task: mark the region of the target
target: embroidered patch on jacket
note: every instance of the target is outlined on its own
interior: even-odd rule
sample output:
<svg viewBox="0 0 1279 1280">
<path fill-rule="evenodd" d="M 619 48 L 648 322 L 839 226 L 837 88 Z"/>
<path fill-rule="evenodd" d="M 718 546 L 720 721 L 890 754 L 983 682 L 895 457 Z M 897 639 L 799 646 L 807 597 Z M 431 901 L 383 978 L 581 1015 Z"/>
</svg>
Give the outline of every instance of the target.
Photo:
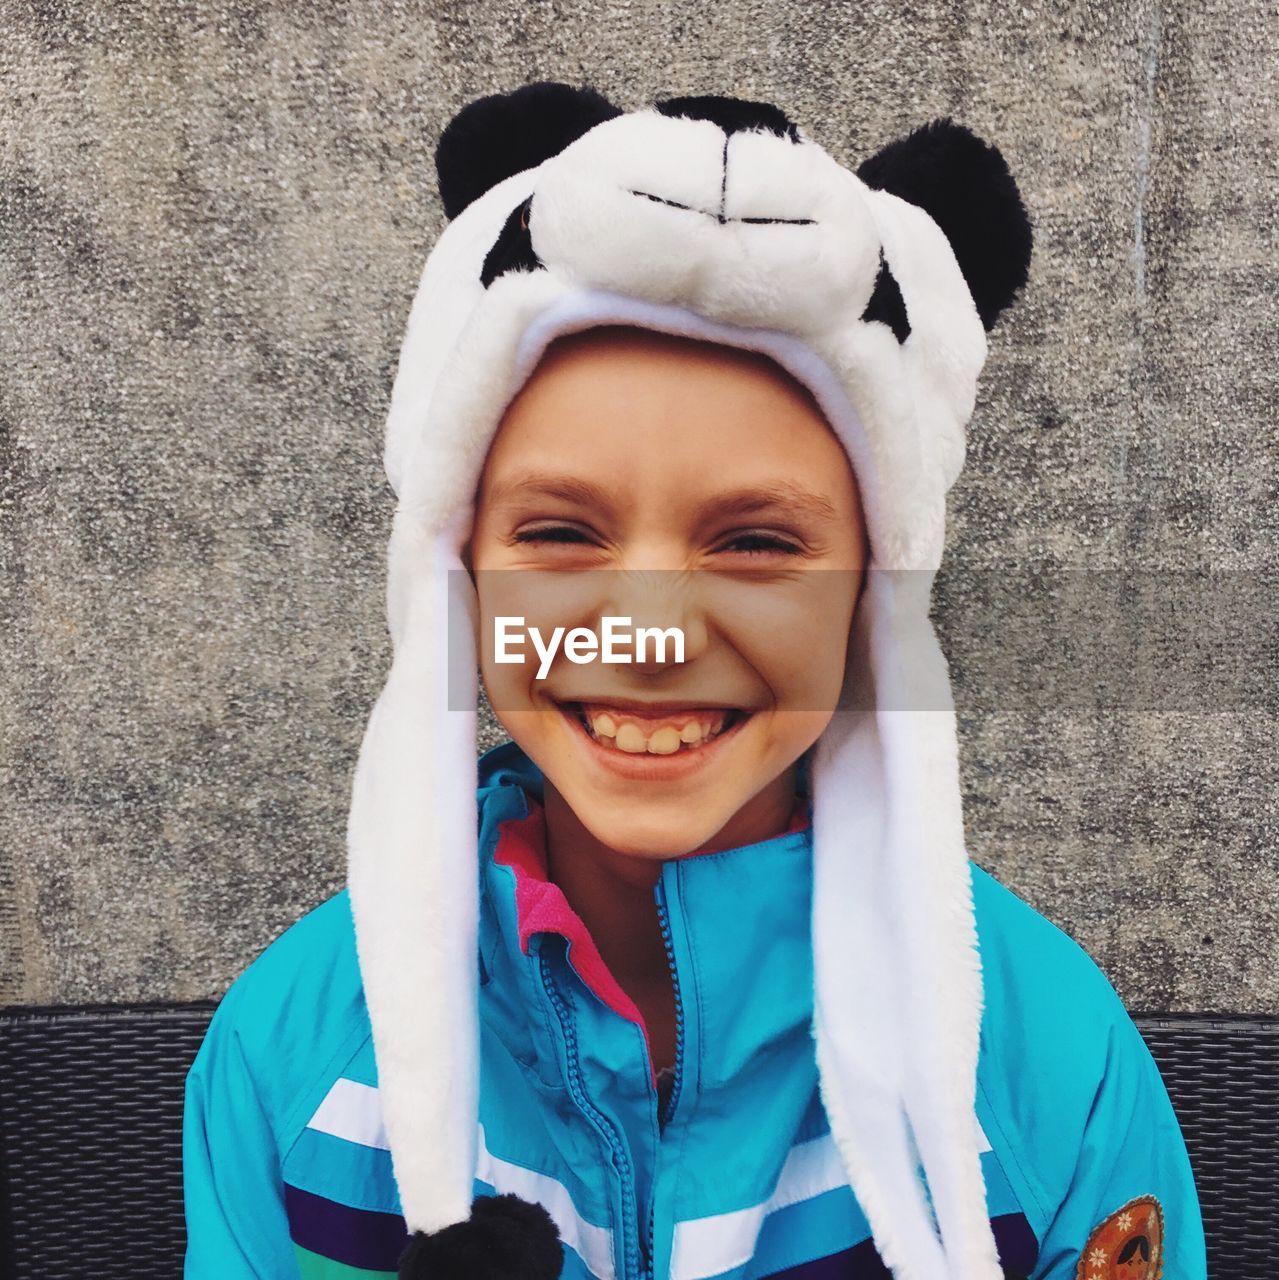
<svg viewBox="0 0 1279 1280">
<path fill-rule="evenodd" d="M 1106 1218 L 1092 1231 L 1078 1262 L 1075 1280 L 1161 1280 L 1162 1272 L 1164 1229 L 1162 1208 L 1154 1196 L 1147 1195 L 1131 1200 Z"/>
</svg>

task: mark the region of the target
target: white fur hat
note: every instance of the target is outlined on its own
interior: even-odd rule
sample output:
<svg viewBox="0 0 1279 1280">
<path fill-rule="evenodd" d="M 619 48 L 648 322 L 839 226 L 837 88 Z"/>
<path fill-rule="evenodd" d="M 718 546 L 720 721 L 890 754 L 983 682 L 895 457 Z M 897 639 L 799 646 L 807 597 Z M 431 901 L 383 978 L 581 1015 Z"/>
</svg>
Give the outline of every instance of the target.
<svg viewBox="0 0 1279 1280">
<path fill-rule="evenodd" d="M 504 410 L 556 335 L 603 324 L 629 324 L 762 351 L 809 387 L 847 451 L 859 485 L 869 538 L 871 571 L 855 617 L 847 675 L 850 697 L 818 741 L 812 762 L 814 1035 L 823 1102 L 852 1188 L 896 1280 L 999 1280 L 1002 1274 L 986 1210 L 974 1100 L 983 991 L 962 822 L 955 721 L 946 665 L 927 615 L 931 583 L 943 550 L 946 492 L 960 470 L 989 328 L 1027 278 L 1032 231 L 1000 152 L 946 119 L 925 126 L 849 171 L 770 105 L 716 97 L 671 99 L 625 114 L 591 90 L 540 83 L 468 104 L 445 130 L 436 156 L 448 225 L 426 262 L 403 342 L 388 422 L 385 468 L 398 497 L 388 555 L 388 611 L 395 658 L 360 748 L 349 825 L 349 888 L 393 1168 L 412 1242 L 401 1263 L 402 1277 L 457 1275 L 460 1233 L 490 1231 L 493 1206 L 471 1218 L 478 1114 L 476 711 L 457 709 L 458 654 L 475 653 L 475 604 L 460 571 L 482 465 Z M 530 1241 L 512 1275 L 554 1275 L 546 1248 Z M 467 706 L 478 693 L 471 663 Z"/>
</svg>

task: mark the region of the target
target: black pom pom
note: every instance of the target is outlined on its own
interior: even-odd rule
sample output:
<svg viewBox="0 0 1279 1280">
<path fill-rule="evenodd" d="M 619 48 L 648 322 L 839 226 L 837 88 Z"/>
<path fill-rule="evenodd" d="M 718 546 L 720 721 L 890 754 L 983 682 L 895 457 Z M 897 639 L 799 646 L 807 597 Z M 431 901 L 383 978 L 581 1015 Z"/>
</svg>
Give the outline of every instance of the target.
<svg viewBox="0 0 1279 1280">
<path fill-rule="evenodd" d="M 1015 182 L 999 150 L 946 117 L 936 120 L 893 142 L 858 166 L 857 175 L 870 187 L 885 190 L 923 208 L 946 234 L 986 329 L 990 329 L 1027 279 L 1032 246 L 1032 228 Z"/>
<path fill-rule="evenodd" d="M 446 215 L 451 220 L 484 193 L 511 175 L 533 167 L 559 152 L 596 125 L 622 113 L 591 87 L 576 88 L 557 82 L 537 82 L 505 94 L 487 96 L 468 103 L 448 122 L 439 139 L 435 158 L 439 187 Z"/>
<path fill-rule="evenodd" d="M 398 1263 L 398 1280 L 556 1280 L 561 1275 L 563 1256 L 558 1229 L 544 1207 L 511 1194 L 475 1198 L 470 1219 L 431 1233 L 415 1232 Z"/>
</svg>

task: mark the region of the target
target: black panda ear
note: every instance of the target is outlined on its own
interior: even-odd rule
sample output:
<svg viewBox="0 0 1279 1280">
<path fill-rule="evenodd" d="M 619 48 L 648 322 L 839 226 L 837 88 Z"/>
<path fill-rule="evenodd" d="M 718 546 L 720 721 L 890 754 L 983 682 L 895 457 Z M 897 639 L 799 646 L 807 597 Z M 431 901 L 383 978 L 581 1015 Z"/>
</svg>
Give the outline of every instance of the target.
<svg viewBox="0 0 1279 1280">
<path fill-rule="evenodd" d="M 1027 280 L 1032 247 L 1032 228 L 1014 180 L 999 150 L 948 118 L 934 121 L 891 143 L 858 166 L 857 175 L 871 188 L 885 190 L 924 209 L 946 234 L 987 331 Z"/>
<path fill-rule="evenodd" d="M 451 220 L 484 193 L 509 176 L 535 166 L 563 149 L 597 124 L 623 113 L 591 87 L 576 88 L 557 82 L 537 82 L 507 93 L 483 97 L 464 106 L 448 123 L 440 136 L 435 156 L 439 187 L 446 216 Z"/>
</svg>

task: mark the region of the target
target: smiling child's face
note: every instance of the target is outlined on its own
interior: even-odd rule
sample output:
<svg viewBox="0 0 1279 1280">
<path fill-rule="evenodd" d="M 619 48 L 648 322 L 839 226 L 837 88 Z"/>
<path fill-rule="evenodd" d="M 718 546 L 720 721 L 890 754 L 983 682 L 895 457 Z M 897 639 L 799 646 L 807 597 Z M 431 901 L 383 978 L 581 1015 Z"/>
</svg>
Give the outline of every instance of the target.
<svg viewBox="0 0 1279 1280">
<path fill-rule="evenodd" d="M 857 488 L 845 453 L 808 391 L 770 360 L 756 353 L 629 328 L 602 328 L 556 339 L 503 417 L 481 477 L 468 559 L 478 587 L 482 676 L 495 714 L 591 835 L 616 852 L 655 860 L 765 838 L 793 800 L 796 761 L 827 726 L 842 687 L 849 633 L 867 551 Z M 516 616 L 548 637 L 556 626 L 600 629 L 603 616 L 630 617 L 632 626 L 680 627 L 684 634 L 684 662 L 649 651 L 646 662 L 577 664 L 560 649 L 541 680 L 536 653 L 519 663 L 496 662 L 494 616 Z"/>
</svg>

